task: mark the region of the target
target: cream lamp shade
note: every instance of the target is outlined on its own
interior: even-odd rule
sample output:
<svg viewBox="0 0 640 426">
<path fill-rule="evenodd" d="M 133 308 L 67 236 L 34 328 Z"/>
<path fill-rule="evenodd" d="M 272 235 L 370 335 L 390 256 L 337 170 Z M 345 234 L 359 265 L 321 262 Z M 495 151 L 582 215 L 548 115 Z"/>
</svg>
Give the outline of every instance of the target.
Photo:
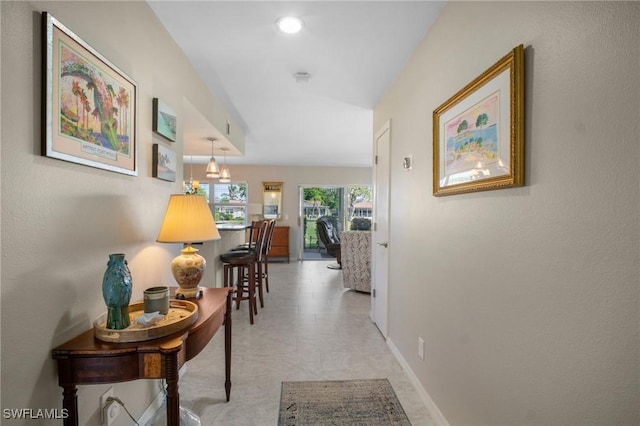
<svg viewBox="0 0 640 426">
<path fill-rule="evenodd" d="M 204 195 L 172 194 L 170 198 L 160 230 L 156 241 L 162 243 L 183 243 L 188 245 L 181 250 L 181 254 L 174 259 L 171 264 L 172 273 L 180 288 L 176 292 L 176 298 L 191 298 L 198 297 L 200 293 L 199 283 L 206 267 L 206 261 L 191 244 L 195 242 L 201 242 L 220 239 L 220 235 L 218 231 L 211 211 Z"/>
</svg>

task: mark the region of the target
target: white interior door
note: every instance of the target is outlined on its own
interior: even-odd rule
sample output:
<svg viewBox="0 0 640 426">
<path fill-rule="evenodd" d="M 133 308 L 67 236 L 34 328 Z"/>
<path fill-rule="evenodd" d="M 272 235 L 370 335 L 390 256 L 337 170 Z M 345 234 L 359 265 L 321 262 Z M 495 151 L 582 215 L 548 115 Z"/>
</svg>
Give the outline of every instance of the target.
<svg viewBox="0 0 640 426">
<path fill-rule="evenodd" d="M 388 306 L 389 284 L 389 213 L 390 161 L 390 120 L 376 133 L 375 144 L 374 179 L 374 230 L 372 236 L 372 299 L 371 318 L 385 338 L 388 336 Z"/>
</svg>

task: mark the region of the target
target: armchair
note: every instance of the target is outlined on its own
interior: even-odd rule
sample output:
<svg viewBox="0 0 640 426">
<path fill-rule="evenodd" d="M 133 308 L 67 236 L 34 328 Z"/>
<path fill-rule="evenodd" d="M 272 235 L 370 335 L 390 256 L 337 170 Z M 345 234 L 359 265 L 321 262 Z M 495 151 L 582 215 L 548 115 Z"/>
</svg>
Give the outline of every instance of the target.
<svg viewBox="0 0 640 426">
<path fill-rule="evenodd" d="M 328 216 L 322 216 L 317 220 L 316 224 L 318 236 L 318 240 L 320 248 L 325 248 L 328 255 L 337 257 L 337 262 L 341 264 L 340 253 L 340 240 L 337 229 L 333 224 L 331 218 Z"/>
</svg>

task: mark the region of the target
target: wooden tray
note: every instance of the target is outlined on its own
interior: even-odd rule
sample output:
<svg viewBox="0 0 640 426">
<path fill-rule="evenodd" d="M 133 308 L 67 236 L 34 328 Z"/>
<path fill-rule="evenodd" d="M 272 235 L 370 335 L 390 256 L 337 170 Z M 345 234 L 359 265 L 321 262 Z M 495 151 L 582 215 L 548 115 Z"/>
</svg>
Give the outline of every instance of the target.
<svg viewBox="0 0 640 426">
<path fill-rule="evenodd" d="M 185 329 L 192 325 L 198 319 L 198 307 L 195 303 L 184 300 L 171 299 L 169 311 L 163 320 L 150 326 L 143 326 L 135 322 L 135 319 L 144 313 L 144 303 L 140 302 L 129 305 L 129 313 L 131 325 L 125 329 L 120 330 L 106 329 L 107 312 L 100 316 L 94 323 L 94 334 L 97 339 L 109 342 L 136 342 L 155 339 L 163 337 Z"/>
</svg>

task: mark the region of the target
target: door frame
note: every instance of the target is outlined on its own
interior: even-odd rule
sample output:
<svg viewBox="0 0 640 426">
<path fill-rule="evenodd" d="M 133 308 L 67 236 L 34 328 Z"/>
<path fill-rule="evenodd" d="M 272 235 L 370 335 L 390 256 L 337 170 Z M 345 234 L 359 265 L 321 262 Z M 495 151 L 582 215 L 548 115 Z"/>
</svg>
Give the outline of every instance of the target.
<svg viewBox="0 0 640 426">
<path fill-rule="evenodd" d="M 390 212 L 390 189 L 391 175 L 390 171 L 391 147 L 391 121 L 389 118 L 375 134 L 373 142 L 374 164 L 373 168 L 372 191 L 373 205 L 372 216 L 373 222 L 371 252 L 372 271 L 371 275 L 372 283 L 372 292 L 370 318 L 376 325 L 385 339 L 388 337 L 389 313 L 389 249 L 387 249 L 386 263 L 387 275 L 384 283 L 377 283 L 376 264 L 376 250 L 378 241 L 377 228 L 378 224 L 377 207 L 378 182 L 380 173 L 385 173 L 388 178 L 388 187 L 387 211 Z M 385 154 L 389 156 L 388 167 L 385 171 L 379 169 L 377 161 L 379 157 L 378 146 L 378 140 L 388 131 L 389 143 L 389 151 Z M 381 304 L 385 306 L 384 312 L 378 313 L 375 308 L 377 300 Z M 387 218 L 387 237 L 390 237 L 390 219 L 388 213 Z M 375 321 L 379 314 L 383 316 L 383 327 Z M 380 286 L 384 286 L 384 291 L 376 291 Z M 379 300 L 380 296 L 387 300 Z"/>
<path fill-rule="evenodd" d="M 347 199 L 346 188 L 349 186 L 356 186 L 354 185 L 332 184 L 298 184 L 298 225 L 300 230 L 300 234 L 297 239 L 298 249 L 298 260 L 303 261 L 308 260 L 313 261 L 322 259 L 312 259 L 304 257 L 304 235 L 305 231 L 304 226 L 304 189 L 309 188 L 340 188 L 344 190 L 341 198 L 342 209 L 343 213 L 340 219 L 342 223 L 340 225 L 343 229 L 346 225 L 344 212 L 347 210 L 345 206 Z"/>
</svg>

